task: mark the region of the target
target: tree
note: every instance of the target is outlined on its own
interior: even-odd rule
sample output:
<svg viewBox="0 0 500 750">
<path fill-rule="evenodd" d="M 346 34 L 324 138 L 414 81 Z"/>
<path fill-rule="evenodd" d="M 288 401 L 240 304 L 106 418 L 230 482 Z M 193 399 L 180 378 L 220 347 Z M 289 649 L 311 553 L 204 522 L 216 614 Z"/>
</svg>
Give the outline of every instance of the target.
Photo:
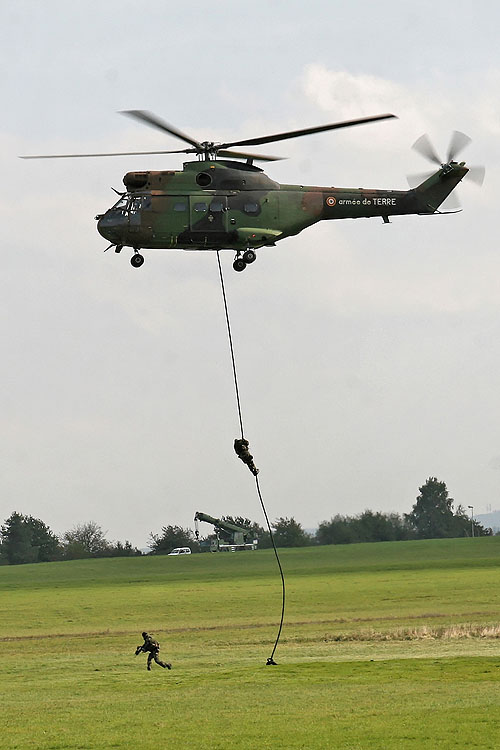
<svg viewBox="0 0 500 750">
<path fill-rule="evenodd" d="M 463 505 L 458 505 L 454 514 L 453 523 L 453 537 L 472 536 L 472 526 L 474 536 L 489 536 L 493 534 L 492 529 L 483 527 L 479 522 L 474 519 L 472 521 Z"/>
<path fill-rule="evenodd" d="M 151 533 L 149 547 L 151 550 L 151 554 L 169 554 L 174 548 L 188 546 L 194 551 L 198 551 L 198 544 L 195 539 L 192 530 L 187 528 L 185 529 L 179 526 L 170 525 L 162 527 L 162 535 Z"/>
<path fill-rule="evenodd" d="M 119 541 L 109 546 L 108 551 L 109 556 L 115 557 L 134 556 L 142 556 L 142 551 L 135 547 L 133 547 L 130 541 L 126 540 L 124 544 Z"/>
<path fill-rule="evenodd" d="M 365 542 L 393 541 L 407 539 L 411 537 L 411 531 L 404 519 L 396 513 L 385 514 L 380 512 L 374 512 L 370 510 L 366 510 L 354 519 L 353 528 L 354 533 L 358 541 Z"/>
<path fill-rule="evenodd" d="M 316 542 L 321 545 L 334 544 L 346 544 L 355 542 L 360 540 L 355 537 L 354 530 L 351 518 L 337 514 L 329 522 L 325 521 L 320 523 L 316 533 Z"/>
<path fill-rule="evenodd" d="M 419 489 L 419 494 L 413 507 L 411 513 L 404 515 L 419 538 L 441 538 L 451 536 L 453 524 L 453 499 L 449 497 L 448 491 L 445 483 L 431 476 Z"/>
<path fill-rule="evenodd" d="M 59 539 L 43 521 L 30 516 L 26 519 L 32 533 L 32 545 L 38 548 L 38 562 L 44 562 L 53 561 L 61 558 L 62 551 Z"/>
<path fill-rule="evenodd" d="M 446 484 L 431 476 L 423 486 L 419 488 L 419 494 L 410 514 L 405 514 L 405 518 L 414 530 L 418 538 L 437 538 L 471 536 L 471 522 L 462 506 L 458 506 L 454 513 L 453 508 L 453 499 L 449 497 Z M 489 535 L 491 531 L 481 526 L 478 522 L 474 522 L 474 532 L 476 536 Z"/>
<path fill-rule="evenodd" d="M 10 564 L 17 564 L 48 561 L 58 559 L 61 553 L 60 543 L 57 537 L 44 522 L 31 516 L 26 516 L 14 511 L 1 528 L 0 535 L 2 546 L 2 554 Z"/>
<path fill-rule="evenodd" d="M 88 557 L 97 557 L 106 556 L 109 552 L 110 544 L 105 538 L 104 532 L 101 527 L 94 521 L 90 521 L 85 523 L 80 524 L 65 532 L 63 536 L 64 548 L 64 554 L 67 559 L 76 559 Z"/>
<path fill-rule="evenodd" d="M 311 543 L 311 537 L 302 529 L 301 524 L 297 522 L 294 518 L 281 517 L 272 524 L 274 540 L 277 547 L 294 547 L 305 546 Z"/>
<path fill-rule="evenodd" d="M 390 513 L 386 514 L 369 510 L 365 510 L 362 514 L 352 517 L 336 515 L 329 522 L 324 521 L 320 524 L 316 533 L 316 541 L 320 544 L 341 544 L 363 542 L 391 541 L 408 539 L 413 536 L 413 532 L 403 517 L 396 513 Z"/>
<path fill-rule="evenodd" d="M 1 533 L 2 537 L 2 547 L 3 553 L 9 564 L 19 564 L 35 562 L 38 556 L 38 549 L 33 547 L 31 542 L 32 538 L 31 530 L 25 521 L 25 517 L 21 513 L 13 512 L 2 527 Z"/>
</svg>

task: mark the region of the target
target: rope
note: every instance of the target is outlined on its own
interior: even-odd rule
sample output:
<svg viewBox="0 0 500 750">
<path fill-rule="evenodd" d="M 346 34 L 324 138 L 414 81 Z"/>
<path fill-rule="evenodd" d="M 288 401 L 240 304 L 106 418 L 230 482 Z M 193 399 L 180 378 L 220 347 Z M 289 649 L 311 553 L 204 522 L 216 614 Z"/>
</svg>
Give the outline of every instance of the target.
<svg viewBox="0 0 500 750">
<path fill-rule="evenodd" d="M 257 490 L 270 535 L 271 540 L 281 578 L 282 586 L 282 602 L 281 617 L 278 632 L 271 655 L 267 661 L 267 665 L 275 665 L 276 663 L 273 658 L 280 638 L 284 619 L 285 605 L 285 580 L 277 549 L 275 544 L 274 537 L 266 510 L 260 488 L 258 477 L 255 476 Z"/>
<path fill-rule="evenodd" d="M 255 477 L 257 492 L 268 529 L 270 537 L 280 574 L 282 586 L 282 603 L 280 623 L 276 639 L 271 654 L 268 658 L 266 664 L 269 665 L 275 665 L 274 656 L 280 637 L 283 625 L 285 608 L 285 580 L 278 552 L 276 546 L 271 526 L 262 495 L 258 478 L 259 471 L 255 466 L 253 462 L 253 458 L 248 451 L 248 442 L 244 436 L 243 422 L 236 367 L 230 321 L 224 282 L 220 258 L 220 251 L 217 249 L 217 257 L 223 302 L 224 306 L 227 330 L 231 356 L 234 383 L 238 415 L 241 432 L 241 440 L 235 440 L 235 449 L 238 456 L 243 462 L 247 464 L 250 470 Z"/>
<path fill-rule="evenodd" d="M 232 363 L 233 375 L 238 413 L 242 440 L 244 439 L 244 433 L 241 407 L 238 384 L 235 359 L 228 309 L 223 276 L 220 258 L 220 251 L 217 249 L 217 257 L 222 294 L 225 312 L 229 343 Z"/>
</svg>

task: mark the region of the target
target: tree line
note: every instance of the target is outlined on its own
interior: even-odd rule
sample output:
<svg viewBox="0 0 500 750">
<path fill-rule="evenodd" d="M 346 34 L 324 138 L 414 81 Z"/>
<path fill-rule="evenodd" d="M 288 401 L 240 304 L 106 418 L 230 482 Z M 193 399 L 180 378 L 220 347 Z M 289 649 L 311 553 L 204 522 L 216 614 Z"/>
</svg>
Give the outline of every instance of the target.
<svg viewBox="0 0 500 750">
<path fill-rule="evenodd" d="M 41 562 L 99 557 L 142 555 L 141 551 L 133 547 L 129 541 L 111 543 L 105 537 L 105 533 L 95 521 L 80 524 L 69 530 L 59 537 L 41 520 L 14 511 L 0 528 L 0 562 L 10 564 Z"/>
<path fill-rule="evenodd" d="M 450 497 L 445 483 L 431 476 L 419 489 L 419 494 L 410 513 L 406 514 L 374 512 L 369 509 L 355 516 L 335 515 L 328 521 L 322 521 L 314 534 L 308 533 L 294 517 L 280 517 L 272 523 L 273 538 L 277 547 L 295 547 L 312 545 L 345 544 L 361 542 L 393 541 L 491 535 L 493 531 L 468 516 L 462 505 L 454 506 L 454 500 Z M 99 557 L 132 556 L 143 554 L 129 542 L 109 542 L 100 526 L 93 521 L 77 525 L 59 537 L 41 520 L 14 511 L 0 528 L 0 564 L 14 564 Z M 199 541 L 191 529 L 175 525 L 162 526 L 161 533 L 150 533 L 149 554 L 167 554 L 175 548 L 189 546 L 193 552 L 200 552 Z M 260 548 L 272 547 L 271 535 L 268 530 L 247 518 L 226 516 L 222 518 L 249 530 L 249 537 L 258 539 Z"/>
</svg>

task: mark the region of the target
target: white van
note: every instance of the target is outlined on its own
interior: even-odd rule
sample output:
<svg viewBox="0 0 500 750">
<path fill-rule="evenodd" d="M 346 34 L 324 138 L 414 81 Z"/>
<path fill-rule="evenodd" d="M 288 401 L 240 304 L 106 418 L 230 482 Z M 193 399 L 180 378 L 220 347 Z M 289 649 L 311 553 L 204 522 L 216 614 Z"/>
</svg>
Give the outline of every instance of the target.
<svg viewBox="0 0 500 750">
<path fill-rule="evenodd" d="M 188 547 L 182 547 L 180 548 L 175 548 L 167 555 L 170 556 L 175 556 L 187 554 L 191 554 L 191 549 Z"/>
</svg>

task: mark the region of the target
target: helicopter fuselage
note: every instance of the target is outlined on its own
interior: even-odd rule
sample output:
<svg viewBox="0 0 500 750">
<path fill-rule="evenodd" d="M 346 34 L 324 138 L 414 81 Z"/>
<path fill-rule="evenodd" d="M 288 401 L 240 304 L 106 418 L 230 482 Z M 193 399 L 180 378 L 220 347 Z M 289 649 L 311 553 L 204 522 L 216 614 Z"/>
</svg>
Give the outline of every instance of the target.
<svg viewBox="0 0 500 750">
<path fill-rule="evenodd" d="M 120 251 L 123 246 L 132 247 L 137 253 L 139 249 L 174 249 L 197 250 L 233 249 L 237 255 L 266 246 L 272 246 L 278 241 L 296 234 L 320 220 L 371 217 L 382 217 L 386 223 L 394 215 L 434 213 L 446 197 L 468 171 L 463 163 L 444 167 L 415 189 L 408 191 L 326 187 L 280 184 L 272 180 L 260 169 L 248 163 L 226 160 L 206 160 L 185 163 L 183 171 L 148 171 L 127 173 L 123 179 L 126 191 L 114 206 L 98 217 L 98 232 Z"/>
</svg>

